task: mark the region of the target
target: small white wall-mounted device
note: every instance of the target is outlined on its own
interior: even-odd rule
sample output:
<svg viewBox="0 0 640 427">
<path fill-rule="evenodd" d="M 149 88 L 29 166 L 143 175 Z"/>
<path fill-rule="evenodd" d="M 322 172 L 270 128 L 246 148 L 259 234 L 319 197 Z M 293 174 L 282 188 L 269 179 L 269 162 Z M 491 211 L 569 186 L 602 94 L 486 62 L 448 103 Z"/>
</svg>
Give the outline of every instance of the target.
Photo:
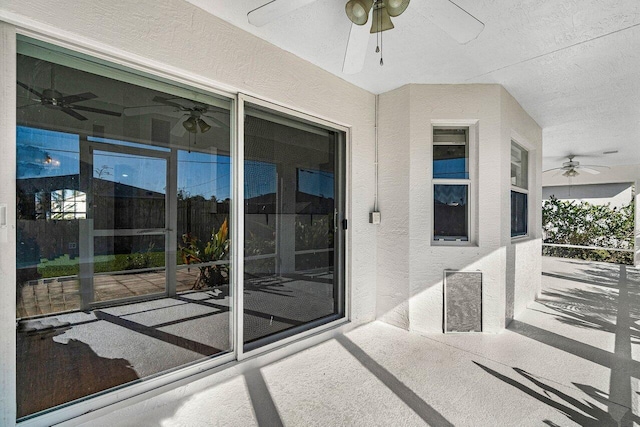
<svg viewBox="0 0 640 427">
<path fill-rule="evenodd" d="M 381 213 L 378 211 L 373 211 L 369 213 L 369 222 L 372 224 L 380 224 L 381 220 Z"/>
</svg>

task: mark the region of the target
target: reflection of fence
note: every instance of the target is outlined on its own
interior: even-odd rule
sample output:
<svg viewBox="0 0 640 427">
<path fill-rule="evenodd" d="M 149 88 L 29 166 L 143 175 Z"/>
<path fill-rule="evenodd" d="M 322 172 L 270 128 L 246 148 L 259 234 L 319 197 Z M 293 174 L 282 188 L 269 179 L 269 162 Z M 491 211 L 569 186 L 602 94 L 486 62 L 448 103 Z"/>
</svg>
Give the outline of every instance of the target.
<svg viewBox="0 0 640 427">
<path fill-rule="evenodd" d="M 609 262 L 621 264 L 633 265 L 634 259 L 633 260 L 634 249 L 630 248 L 616 248 L 592 246 L 565 244 L 542 243 L 543 249 L 542 254 L 548 256 L 553 256 L 567 258 Z"/>
</svg>

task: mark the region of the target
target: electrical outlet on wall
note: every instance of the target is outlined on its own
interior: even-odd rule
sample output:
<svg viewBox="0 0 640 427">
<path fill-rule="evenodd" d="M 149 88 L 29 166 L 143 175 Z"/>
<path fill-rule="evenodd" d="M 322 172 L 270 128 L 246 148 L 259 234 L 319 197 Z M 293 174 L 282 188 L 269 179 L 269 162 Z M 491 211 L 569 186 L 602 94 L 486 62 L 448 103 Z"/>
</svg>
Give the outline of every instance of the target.
<svg viewBox="0 0 640 427">
<path fill-rule="evenodd" d="M 371 211 L 369 215 L 369 222 L 373 224 L 380 224 L 381 220 L 381 213 L 378 211 Z"/>
</svg>

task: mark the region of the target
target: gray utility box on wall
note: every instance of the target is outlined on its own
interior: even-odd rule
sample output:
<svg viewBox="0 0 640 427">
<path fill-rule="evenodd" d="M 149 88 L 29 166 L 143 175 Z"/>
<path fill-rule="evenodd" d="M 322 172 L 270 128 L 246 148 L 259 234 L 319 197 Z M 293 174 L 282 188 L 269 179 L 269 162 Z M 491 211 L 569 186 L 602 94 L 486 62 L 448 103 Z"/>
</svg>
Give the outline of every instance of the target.
<svg viewBox="0 0 640 427">
<path fill-rule="evenodd" d="M 482 332 L 482 273 L 478 271 L 464 271 L 444 270 L 444 332 Z"/>
</svg>

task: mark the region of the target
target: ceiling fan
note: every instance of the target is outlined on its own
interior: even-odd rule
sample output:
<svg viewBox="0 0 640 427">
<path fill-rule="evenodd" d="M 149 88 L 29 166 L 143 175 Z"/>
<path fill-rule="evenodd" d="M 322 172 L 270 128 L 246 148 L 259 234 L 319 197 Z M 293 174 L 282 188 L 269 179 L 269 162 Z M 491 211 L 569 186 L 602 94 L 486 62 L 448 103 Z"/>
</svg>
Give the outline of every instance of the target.
<svg viewBox="0 0 640 427">
<path fill-rule="evenodd" d="M 562 172 L 562 175 L 569 178 L 577 176 L 581 173 L 578 172 L 581 171 L 594 175 L 600 174 L 600 171 L 596 169 L 610 169 L 606 166 L 592 165 L 581 165 L 579 161 L 572 160 L 577 156 L 575 155 L 568 155 L 568 161 L 563 163 L 561 167 L 549 169 L 544 171 L 545 172 L 558 171 L 556 175 Z"/>
<path fill-rule="evenodd" d="M 343 73 L 348 74 L 354 74 L 360 72 L 363 66 L 370 34 L 378 33 L 395 28 L 390 18 L 401 15 L 409 5 L 410 0 L 350 0 L 346 3 L 345 10 L 346 14 L 352 23 L 343 64 Z M 414 13 L 419 13 L 430 20 L 459 43 L 465 44 L 476 38 L 484 28 L 484 24 L 453 2 L 448 0 L 426 0 L 427 7 L 418 9 Z M 250 24 L 257 26 L 262 26 L 317 0 L 273 0 L 249 12 L 247 16 Z M 368 32 L 365 25 L 372 14 L 372 26 Z M 377 46 L 375 52 L 380 52 Z"/>
<path fill-rule="evenodd" d="M 179 118 L 178 122 L 174 125 L 170 132 L 174 136 L 181 137 L 187 132 L 196 134 L 199 129 L 201 133 L 206 133 L 213 127 L 229 127 L 229 125 L 211 115 L 214 113 L 211 106 L 180 98 L 166 98 L 157 96 L 152 99 L 158 104 L 154 105 L 135 107 L 128 107 L 123 110 L 124 116 L 135 116 L 156 113 Z M 205 117 L 208 121 L 204 120 Z"/>
<path fill-rule="evenodd" d="M 79 105 L 77 103 L 97 98 L 98 96 L 90 92 L 88 92 L 72 95 L 64 95 L 55 89 L 55 70 L 52 64 L 51 69 L 51 88 L 45 89 L 40 92 L 23 82 L 17 81 L 17 85 L 25 89 L 32 94 L 36 96 L 33 100 L 38 102 L 18 107 L 20 109 L 41 105 L 49 109 L 59 110 L 78 120 L 84 121 L 88 118 L 77 112 L 77 110 L 119 117 L 121 113 L 102 109 Z"/>
</svg>

